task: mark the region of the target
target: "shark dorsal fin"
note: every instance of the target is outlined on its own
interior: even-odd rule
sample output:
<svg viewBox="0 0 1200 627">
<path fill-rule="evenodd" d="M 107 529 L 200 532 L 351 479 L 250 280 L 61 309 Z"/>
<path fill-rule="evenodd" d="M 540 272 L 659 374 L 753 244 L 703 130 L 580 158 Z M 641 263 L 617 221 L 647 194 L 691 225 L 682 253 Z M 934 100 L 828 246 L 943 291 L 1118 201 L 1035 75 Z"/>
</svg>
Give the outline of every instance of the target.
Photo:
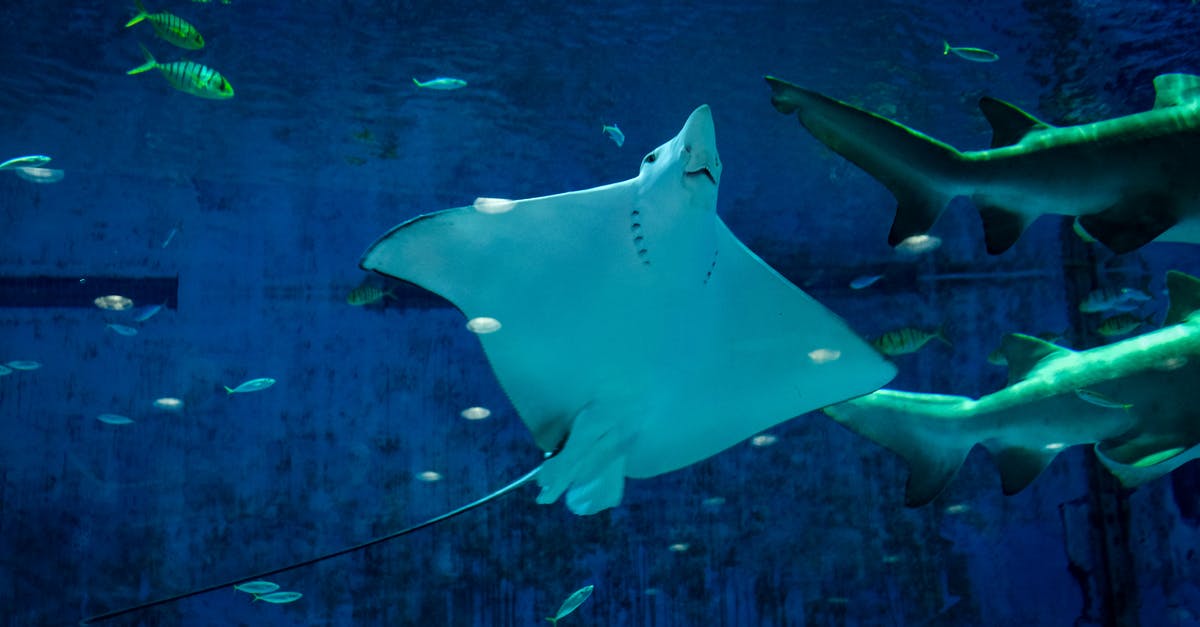
<svg viewBox="0 0 1200 627">
<path fill-rule="evenodd" d="M 1035 337 L 1017 333 L 1013 333 L 1004 338 L 1003 347 L 1009 367 L 1009 385 L 1023 379 L 1040 364 L 1049 359 L 1072 353 L 1070 350 Z"/>
<path fill-rule="evenodd" d="M 1158 75 L 1153 82 L 1156 93 L 1154 109 L 1158 109 L 1192 103 L 1200 99 L 1200 76 L 1180 73 Z"/>
<path fill-rule="evenodd" d="M 1041 121 L 1012 104 L 990 97 L 983 97 L 979 102 L 979 107 L 993 129 L 991 148 L 995 148 L 1013 145 L 1019 142 L 1031 132 L 1049 129 L 1051 126 Z"/>
<path fill-rule="evenodd" d="M 1171 325 L 1183 322 L 1190 316 L 1200 309 L 1200 279 L 1178 271 L 1173 270 L 1168 272 L 1166 281 L 1169 300 L 1169 305 L 1166 317 L 1164 321 L 1164 326 Z"/>
</svg>

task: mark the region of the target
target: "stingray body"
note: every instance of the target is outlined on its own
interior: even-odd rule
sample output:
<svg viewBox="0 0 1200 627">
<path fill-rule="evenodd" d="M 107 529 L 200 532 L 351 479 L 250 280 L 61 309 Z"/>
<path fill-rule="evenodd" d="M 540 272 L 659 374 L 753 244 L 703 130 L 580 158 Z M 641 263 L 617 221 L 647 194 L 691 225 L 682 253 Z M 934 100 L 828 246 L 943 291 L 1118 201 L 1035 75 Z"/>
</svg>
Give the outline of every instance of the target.
<svg viewBox="0 0 1200 627">
<path fill-rule="evenodd" d="M 785 115 L 794 113 L 814 137 L 882 182 L 899 201 L 888 242 L 893 245 L 930 229 L 953 197 L 968 196 L 976 203 L 983 220 L 987 250 L 995 255 L 1009 248 L 1033 220 L 1044 213 L 1077 216 L 1080 227 L 1116 253 L 1129 252 L 1153 240 L 1200 243 L 1200 177 L 1195 176 L 1192 165 L 1200 155 L 1200 77 L 1186 74 L 1166 74 L 1155 78 L 1156 102 L 1150 111 L 1078 126 L 1054 127 L 1005 102 L 985 97 L 978 104 L 993 128 L 991 149 L 963 152 L 897 122 L 769 76 L 774 107 Z"/>
<path fill-rule="evenodd" d="M 362 268 L 424 287 L 448 299 L 469 318 L 488 316 L 502 323 L 499 332 L 479 336 L 495 374 L 540 448 L 557 452 L 537 474 L 543 504 L 565 494 L 571 511 L 587 515 L 620 503 L 625 477 L 650 477 L 692 464 L 791 417 L 874 390 L 892 378 L 895 370 L 833 314 L 766 265 L 730 232 L 715 212 L 721 166 L 710 109 L 704 105 L 693 112 L 678 135 L 644 157 L 637 178 L 587 190 L 489 205 L 485 212 L 470 206 L 422 216 L 397 226 L 372 245 L 360 261 Z"/>
<path fill-rule="evenodd" d="M 1005 494 L 1017 493 L 1033 481 L 1061 450 L 1076 444 L 1095 444 L 1096 454 L 1126 487 L 1136 487 L 1200 456 L 1200 280 L 1173 271 L 1167 275 L 1171 302 L 1164 328 L 1106 346 L 1077 352 L 1017 333 L 1004 339 L 1010 369 L 1009 386 L 975 401 L 968 397 L 883 390 L 824 410 L 844 426 L 904 457 L 910 468 L 906 499 L 910 507 L 929 503 L 949 483 L 975 444 L 983 444 L 998 465 Z"/>
</svg>

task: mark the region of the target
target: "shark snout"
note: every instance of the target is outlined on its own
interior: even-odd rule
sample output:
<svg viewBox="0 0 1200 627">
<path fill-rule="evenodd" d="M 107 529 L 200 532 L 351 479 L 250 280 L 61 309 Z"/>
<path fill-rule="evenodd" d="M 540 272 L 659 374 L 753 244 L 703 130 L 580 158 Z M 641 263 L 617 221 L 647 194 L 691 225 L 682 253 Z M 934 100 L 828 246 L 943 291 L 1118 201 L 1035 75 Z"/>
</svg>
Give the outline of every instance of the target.
<svg viewBox="0 0 1200 627">
<path fill-rule="evenodd" d="M 679 136 L 683 145 L 683 160 L 685 173 L 692 175 L 704 174 L 715 184 L 719 184 L 722 167 L 716 145 L 715 130 L 710 108 L 706 105 L 702 105 L 692 112 Z"/>
</svg>

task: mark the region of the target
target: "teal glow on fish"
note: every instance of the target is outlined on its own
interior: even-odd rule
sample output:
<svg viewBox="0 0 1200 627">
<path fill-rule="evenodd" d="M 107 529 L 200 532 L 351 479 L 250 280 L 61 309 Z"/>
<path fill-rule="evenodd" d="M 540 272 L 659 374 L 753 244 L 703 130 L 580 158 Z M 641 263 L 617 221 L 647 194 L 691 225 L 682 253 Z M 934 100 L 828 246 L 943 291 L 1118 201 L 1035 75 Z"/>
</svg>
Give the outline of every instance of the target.
<svg viewBox="0 0 1200 627">
<path fill-rule="evenodd" d="M 997 61 L 999 57 L 996 53 L 980 48 L 951 46 L 948 42 L 944 40 L 944 55 L 948 55 L 952 53 L 959 57 L 970 61 L 984 63 Z"/>
<path fill-rule="evenodd" d="M 246 393 L 264 390 L 270 387 L 276 383 L 276 379 L 263 377 L 265 378 L 257 378 L 246 381 L 233 388 L 226 386 L 224 388 L 228 394 L 242 393 Z"/>
<path fill-rule="evenodd" d="M 40 155 L 30 155 L 8 159 L 0 164 L 0 170 L 12 169 L 24 167 L 38 167 L 46 164 L 51 161 L 51 157 Z"/>
<path fill-rule="evenodd" d="M 602 125 L 602 132 L 606 135 L 619 147 L 623 146 L 625 139 L 624 133 L 620 130 L 616 124 L 611 125 Z"/>
<path fill-rule="evenodd" d="M 265 595 L 279 590 L 280 586 L 272 582 L 259 580 L 260 581 L 253 581 L 235 585 L 234 588 L 239 591 L 255 595 Z"/>
<path fill-rule="evenodd" d="M 112 425 L 127 425 L 135 422 L 131 419 L 121 415 L 106 413 L 97 416 L 97 420 Z"/>
<path fill-rule="evenodd" d="M 417 87 L 435 90 L 453 90 L 460 89 L 467 86 L 467 82 L 461 79 L 446 77 L 439 77 L 424 82 L 420 81 L 414 77 L 413 82 Z"/>
<path fill-rule="evenodd" d="M 302 593 L 290 591 L 280 591 L 265 594 L 255 595 L 255 601 L 263 601 L 275 604 L 281 604 L 290 603 L 299 600 L 303 595 Z"/>
<path fill-rule="evenodd" d="M 588 585 L 572 593 L 561 605 L 554 617 L 548 617 L 545 619 L 555 626 L 558 621 L 570 614 L 589 598 L 594 588 L 594 585 Z"/>
<path fill-rule="evenodd" d="M 128 71 L 129 75 L 139 74 L 154 69 L 159 70 L 171 86 L 178 90 L 200 97 L 210 99 L 228 99 L 234 97 L 234 91 L 230 83 L 217 71 L 204 65 L 190 61 L 179 61 L 163 64 L 158 63 L 148 50 L 142 47 L 147 62 L 142 65 Z"/>
<path fill-rule="evenodd" d="M 138 331 L 136 328 L 125 325 L 113 323 L 106 324 L 107 328 L 120 335 L 129 337 L 137 335 Z"/>
</svg>

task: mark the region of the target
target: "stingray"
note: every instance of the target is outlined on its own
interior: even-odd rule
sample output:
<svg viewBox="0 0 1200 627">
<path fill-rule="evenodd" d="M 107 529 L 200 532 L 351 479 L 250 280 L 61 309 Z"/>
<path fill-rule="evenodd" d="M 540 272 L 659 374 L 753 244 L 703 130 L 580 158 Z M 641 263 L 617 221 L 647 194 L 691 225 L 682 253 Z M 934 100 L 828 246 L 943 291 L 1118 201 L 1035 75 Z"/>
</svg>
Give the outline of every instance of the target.
<svg viewBox="0 0 1200 627">
<path fill-rule="evenodd" d="M 581 515 L 597 513 L 620 503 L 626 478 L 648 478 L 696 463 L 792 417 L 874 391 L 892 378 L 896 369 L 836 316 L 766 264 L 735 237 L 715 213 L 722 170 L 710 108 L 701 105 L 690 116 L 679 134 L 643 157 L 637 178 L 585 190 L 522 200 L 481 200 L 470 206 L 419 216 L 395 227 L 370 246 L 360 261 L 361 268 L 420 286 L 450 301 L 472 322 L 487 320 L 479 337 L 495 375 L 545 457 L 541 465 L 513 483 L 469 505 L 416 526 L 329 555 L 211 587 L 206 590 L 262 578 L 394 538 L 477 507 L 534 480 L 541 486 L 538 503 L 551 503 L 564 496 L 569 510 Z M 205 592 L 201 590 L 156 602 L 161 603 Z"/>
</svg>

